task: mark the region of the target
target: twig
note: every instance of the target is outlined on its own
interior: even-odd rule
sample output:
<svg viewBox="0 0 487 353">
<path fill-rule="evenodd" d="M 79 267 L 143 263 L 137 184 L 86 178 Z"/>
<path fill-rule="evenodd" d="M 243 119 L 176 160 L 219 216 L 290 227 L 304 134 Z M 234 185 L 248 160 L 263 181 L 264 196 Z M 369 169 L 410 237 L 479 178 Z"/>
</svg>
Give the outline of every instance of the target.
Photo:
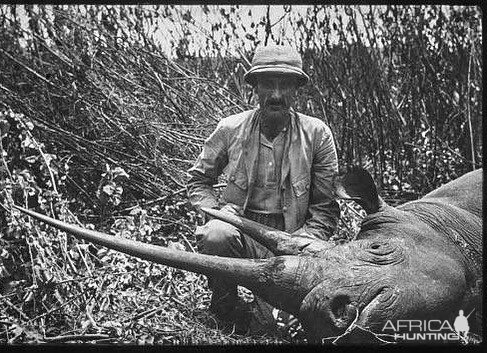
<svg viewBox="0 0 487 353">
<path fill-rule="evenodd" d="M 141 319 L 150 317 L 163 310 L 167 307 L 165 306 L 161 306 L 159 307 L 154 309 L 150 309 L 136 315 L 131 318 L 124 320 L 125 322 L 129 321 L 133 321 Z"/>
<path fill-rule="evenodd" d="M 49 173 L 52 184 L 53 190 L 57 196 L 58 194 L 56 183 L 52 170 L 49 164 L 46 156 L 41 147 L 30 131 L 26 125 L 24 121 L 20 120 L 20 121 L 23 126 L 29 137 L 34 143 L 40 154 L 43 159 Z"/>
<path fill-rule="evenodd" d="M 189 247 L 193 253 L 196 253 L 196 251 L 192 245 L 188 240 L 184 234 L 180 233 L 179 234 L 183 240 Z"/>
<path fill-rule="evenodd" d="M 77 188 L 89 199 L 90 199 L 93 197 L 87 193 L 76 181 L 67 174 L 65 174 L 65 175 L 73 185 Z"/>
<path fill-rule="evenodd" d="M 200 137 L 188 135 L 189 134 L 184 133 L 174 130 L 166 130 L 169 132 L 182 137 L 192 140 L 198 141 L 200 143 L 194 145 L 198 146 L 205 141 L 205 139 Z"/>
<path fill-rule="evenodd" d="M 1 84 L 0 83 L 0 88 L 10 93 L 11 94 L 16 94 L 16 93 L 7 88 Z"/>
<path fill-rule="evenodd" d="M 44 313 L 39 315 L 34 318 L 29 320 L 29 322 L 30 322 L 34 321 L 51 314 L 56 311 L 59 310 L 69 304 L 75 300 L 80 298 L 81 297 L 86 293 L 83 292 L 81 293 L 67 301 L 63 304 L 58 307 L 52 309 Z"/>
<path fill-rule="evenodd" d="M 95 344 L 103 344 L 114 343 L 112 342 L 116 341 L 120 339 L 117 337 L 109 337 L 111 338 L 104 339 L 94 340 Z"/>
<path fill-rule="evenodd" d="M 1 48 L 0 47 L 0 52 L 2 52 L 8 58 L 16 63 L 21 66 L 29 72 L 33 74 L 40 79 L 46 83 L 59 90 L 63 92 L 64 93 L 66 93 L 64 89 L 57 86 L 51 82 L 43 76 L 38 73 L 21 62 L 16 59 L 7 52 Z"/>
<path fill-rule="evenodd" d="M 180 194 L 186 191 L 186 187 L 184 187 L 167 195 L 139 204 L 124 209 L 117 212 L 118 213 L 120 213 L 130 211 L 138 207 L 147 206 L 162 202 L 169 198 L 178 194 Z"/>
<path fill-rule="evenodd" d="M 393 341 L 388 341 L 381 338 L 382 337 L 390 337 L 395 339 L 395 337 L 391 335 L 387 334 L 378 334 L 362 327 L 361 326 L 356 324 L 358 320 L 359 316 L 359 311 L 356 307 L 356 314 L 355 318 L 352 323 L 348 326 L 344 333 L 338 336 L 329 337 L 323 338 L 323 343 L 325 340 L 329 340 L 333 339 L 332 344 L 337 344 L 339 339 L 340 339 L 350 334 L 351 334 L 352 330 L 356 327 L 371 334 L 378 340 L 384 343 L 397 343 Z"/>
<path fill-rule="evenodd" d="M 147 65 L 152 71 L 159 85 L 160 90 L 174 107 L 178 112 L 180 117 L 184 118 L 185 115 L 182 111 L 179 105 L 174 102 L 169 93 L 168 91 L 167 93 L 167 88 L 169 88 L 173 90 L 174 89 L 163 82 L 162 81 L 157 72 L 153 69 L 151 65 Z M 178 93 L 175 94 L 179 95 Z"/>
<path fill-rule="evenodd" d="M 340 338 L 344 336 L 350 332 L 352 332 L 351 331 L 355 325 L 355 324 L 358 320 L 359 316 L 359 312 L 358 308 L 355 308 L 356 312 L 356 315 L 353 321 L 347 328 L 344 333 L 336 338 L 332 343 L 335 344 L 339 339 Z"/>
<path fill-rule="evenodd" d="M 170 197 L 183 193 L 187 190 L 186 187 L 184 187 L 180 189 L 162 197 L 149 201 L 144 204 L 144 206 L 148 206 L 152 205 L 156 203 L 162 202 L 169 198 Z"/>
<path fill-rule="evenodd" d="M 356 327 L 373 335 L 375 338 L 384 343 L 396 344 L 397 342 L 396 343 L 397 338 L 393 335 L 389 334 L 382 334 L 376 333 L 363 327 L 359 325 L 355 325 Z M 388 341 L 381 338 L 382 337 L 386 337 L 394 339 L 394 341 Z"/>
<path fill-rule="evenodd" d="M 362 215 L 357 211 L 350 205 L 346 202 L 344 202 L 345 206 L 348 210 L 353 212 L 357 217 L 362 218 L 363 218 L 363 215 Z"/>
<path fill-rule="evenodd" d="M 193 164 L 194 162 L 194 161 L 183 159 L 172 157 L 174 158 L 168 158 L 167 160 L 171 162 L 180 162 L 184 163 Z"/>
<path fill-rule="evenodd" d="M 471 69 L 471 65 L 474 47 L 474 45 L 472 41 L 471 48 L 471 52 L 469 56 L 468 72 L 467 79 L 467 117 L 469 129 L 471 153 L 472 165 L 472 169 L 475 170 L 476 161 L 475 156 L 475 150 L 473 133 L 471 116 L 470 101 L 470 87 Z M 470 29 L 469 27 L 469 33 L 470 34 Z M 470 38 L 471 36 L 469 35 L 469 37 Z"/>
<path fill-rule="evenodd" d="M 32 246 L 31 242 L 27 239 L 26 244 L 27 242 L 29 255 L 31 263 L 32 264 L 34 264 L 34 258 L 33 258 L 31 246 Z M 32 281 L 34 286 L 37 286 L 37 280 L 35 270 L 35 266 L 32 265 L 31 267 L 32 271 Z M 28 223 L 32 222 L 30 218 L 29 220 Z M 27 205 L 27 202 L 26 203 Z"/>
<path fill-rule="evenodd" d="M 95 319 L 94 319 L 92 314 L 93 308 L 96 303 L 87 303 L 85 307 L 85 310 L 86 316 L 90 322 L 93 327 L 98 329 L 99 327 Z M 100 284 L 98 291 L 102 287 L 103 283 L 103 281 L 101 285 Z"/>
<path fill-rule="evenodd" d="M 6 304 L 17 312 L 18 312 L 21 317 L 25 320 L 29 320 L 29 319 L 23 311 L 18 308 L 12 303 L 7 299 L 4 297 L 0 297 Z"/>
<path fill-rule="evenodd" d="M 6 171 L 10 180 L 13 181 L 12 176 L 9 169 L 6 161 L 3 155 L 4 148 L 3 150 L 3 147 L 2 138 L 0 135 L 0 152 L 3 164 Z"/>
<path fill-rule="evenodd" d="M 183 307 L 187 307 L 187 304 L 182 303 L 181 301 L 171 296 L 170 298 L 176 303 Z"/>
<path fill-rule="evenodd" d="M 64 342 L 78 340 L 85 341 L 89 341 L 101 339 L 109 339 L 110 337 L 109 335 L 101 334 L 84 334 L 80 335 L 69 335 L 50 337 L 45 337 L 42 339 L 49 343 L 56 342 Z"/>
<path fill-rule="evenodd" d="M 82 252 L 80 246 L 79 248 L 79 243 L 76 243 L 76 247 L 85 266 L 89 275 L 92 276 L 92 272 L 87 263 L 86 258 Z"/>
</svg>

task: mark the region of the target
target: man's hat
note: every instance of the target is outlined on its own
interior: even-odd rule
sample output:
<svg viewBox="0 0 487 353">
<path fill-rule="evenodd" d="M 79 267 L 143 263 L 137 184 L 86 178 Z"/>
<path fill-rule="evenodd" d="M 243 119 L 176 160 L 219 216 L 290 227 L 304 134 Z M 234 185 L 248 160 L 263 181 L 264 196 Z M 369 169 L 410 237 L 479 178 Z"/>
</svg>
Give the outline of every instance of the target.
<svg viewBox="0 0 487 353">
<path fill-rule="evenodd" d="M 257 47 L 252 62 L 250 70 L 244 75 L 244 79 L 248 84 L 255 85 L 257 76 L 262 73 L 266 73 L 287 74 L 296 76 L 298 79 L 298 85 L 303 85 L 307 83 L 310 77 L 302 70 L 302 59 L 298 52 L 293 48 L 289 46 L 282 46 L 271 45 L 267 46 Z"/>
</svg>

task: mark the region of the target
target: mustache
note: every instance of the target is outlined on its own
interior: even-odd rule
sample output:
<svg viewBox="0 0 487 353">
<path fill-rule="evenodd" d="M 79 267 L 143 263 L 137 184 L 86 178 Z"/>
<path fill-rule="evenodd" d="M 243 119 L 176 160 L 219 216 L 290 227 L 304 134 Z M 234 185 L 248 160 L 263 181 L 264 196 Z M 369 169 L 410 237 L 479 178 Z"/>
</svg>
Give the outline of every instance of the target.
<svg viewBox="0 0 487 353">
<path fill-rule="evenodd" d="M 280 105 L 284 106 L 287 103 L 285 99 L 269 99 L 264 103 L 267 105 Z"/>
</svg>

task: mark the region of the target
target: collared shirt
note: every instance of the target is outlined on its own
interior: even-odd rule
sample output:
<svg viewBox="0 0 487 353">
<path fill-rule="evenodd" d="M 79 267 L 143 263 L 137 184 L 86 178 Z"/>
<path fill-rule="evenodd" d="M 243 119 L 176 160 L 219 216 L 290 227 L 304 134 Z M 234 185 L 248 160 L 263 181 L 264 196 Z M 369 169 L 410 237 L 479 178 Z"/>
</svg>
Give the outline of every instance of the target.
<svg viewBox="0 0 487 353">
<path fill-rule="evenodd" d="M 247 207 L 253 211 L 260 211 L 264 213 L 282 213 L 280 187 L 282 162 L 287 129 L 285 129 L 276 136 L 272 142 L 267 139 L 264 134 L 260 133 L 260 140 L 257 165 L 255 179 Z"/>
<path fill-rule="evenodd" d="M 338 171 L 337 156 L 332 133 L 329 127 L 318 119 L 291 111 L 291 120 L 284 141 L 284 150 L 282 154 L 282 161 L 280 186 L 282 211 L 284 218 L 284 227 L 287 232 L 302 232 L 318 238 L 326 239 L 332 235 L 337 223 L 340 210 L 333 194 L 333 175 Z M 230 116 L 221 120 L 214 131 L 206 140 L 201 153 L 193 166 L 188 172 L 191 176 L 188 182 L 188 195 L 191 202 L 197 208 L 203 207 L 214 208 L 220 207 L 220 200 L 225 204 L 232 204 L 243 210 L 247 210 L 256 181 L 257 169 L 260 141 L 260 136 L 258 108 Z M 228 181 L 220 199 L 212 186 L 218 182 L 218 176 L 223 173 L 227 175 Z"/>
</svg>

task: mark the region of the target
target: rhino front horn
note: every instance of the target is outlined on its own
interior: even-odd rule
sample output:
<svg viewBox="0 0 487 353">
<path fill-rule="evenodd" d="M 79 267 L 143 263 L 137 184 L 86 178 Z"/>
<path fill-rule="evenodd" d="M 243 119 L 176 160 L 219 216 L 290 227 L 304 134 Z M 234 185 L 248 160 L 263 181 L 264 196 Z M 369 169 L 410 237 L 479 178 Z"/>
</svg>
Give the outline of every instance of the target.
<svg viewBox="0 0 487 353">
<path fill-rule="evenodd" d="M 157 246 L 82 228 L 15 205 L 14 208 L 32 217 L 73 235 L 78 238 L 146 260 L 172 267 L 190 271 L 210 276 L 219 276 L 244 286 L 254 291 L 272 305 L 292 313 L 297 313 L 300 304 L 303 299 L 301 295 L 297 295 L 296 285 L 292 280 L 299 265 L 300 257 L 292 256 L 283 256 L 257 260 L 251 259 L 230 258 L 180 251 Z"/>
</svg>

